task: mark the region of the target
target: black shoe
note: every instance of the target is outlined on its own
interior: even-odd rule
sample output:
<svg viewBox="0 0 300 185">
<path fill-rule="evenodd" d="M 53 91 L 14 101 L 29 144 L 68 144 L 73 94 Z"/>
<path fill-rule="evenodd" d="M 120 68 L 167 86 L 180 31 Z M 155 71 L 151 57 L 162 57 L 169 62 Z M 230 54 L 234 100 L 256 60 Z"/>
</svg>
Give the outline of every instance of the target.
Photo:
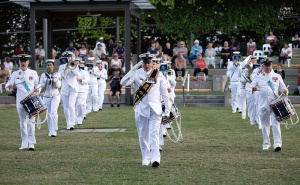
<svg viewBox="0 0 300 185">
<path fill-rule="evenodd" d="M 84 119 L 86 119 L 86 116 L 84 116 Z"/>
<path fill-rule="evenodd" d="M 120 107 L 120 104 L 117 104 L 117 107 Z"/>
<path fill-rule="evenodd" d="M 56 135 L 51 135 L 51 137 L 56 137 Z"/>
<path fill-rule="evenodd" d="M 152 167 L 158 167 L 160 164 L 156 161 L 152 163 Z"/>
<path fill-rule="evenodd" d="M 164 133 L 163 137 L 165 138 L 166 136 Z"/>
<path fill-rule="evenodd" d="M 74 130 L 74 127 L 70 127 L 70 130 Z"/>
<path fill-rule="evenodd" d="M 32 148 L 27 149 L 30 151 L 34 151 L 36 149 Z"/>
<path fill-rule="evenodd" d="M 103 110 L 101 109 L 100 107 L 99 111 Z"/>
<path fill-rule="evenodd" d="M 281 147 L 276 147 L 274 151 L 277 152 L 281 150 Z"/>
</svg>

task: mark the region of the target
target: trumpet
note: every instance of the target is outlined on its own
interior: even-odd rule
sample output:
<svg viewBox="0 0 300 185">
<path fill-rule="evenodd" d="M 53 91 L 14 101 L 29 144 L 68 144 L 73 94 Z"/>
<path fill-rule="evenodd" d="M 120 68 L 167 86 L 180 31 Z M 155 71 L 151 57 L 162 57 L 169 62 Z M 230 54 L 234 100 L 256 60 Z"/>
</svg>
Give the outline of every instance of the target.
<svg viewBox="0 0 300 185">
<path fill-rule="evenodd" d="M 77 68 L 78 64 L 74 61 L 70 61 L 67 65 L 67 67 L 71 70 L 73 70 Z"/>
<path fill-rule="evenodd" d="M 174 76 L 175 75 L 174 70 L 169 69 L 168 71 L 167 69 L 167 76 Z"/>
</svg>

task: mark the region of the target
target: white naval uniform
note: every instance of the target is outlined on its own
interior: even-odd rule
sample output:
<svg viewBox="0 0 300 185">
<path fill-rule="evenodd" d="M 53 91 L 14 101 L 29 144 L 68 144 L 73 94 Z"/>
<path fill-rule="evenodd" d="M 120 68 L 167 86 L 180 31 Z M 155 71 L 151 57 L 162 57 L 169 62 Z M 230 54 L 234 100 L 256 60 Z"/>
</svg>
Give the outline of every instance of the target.
<svg viewBox="0 0 300 185">
<path fill-rule="evenodd" d="M 254 91 L 252 95 L 253 97 L 253 105 L 254 103 L 253 107 L 254 111 L 253 109 L 254 119 L 257 124 L 258 124 L 260 130 L 261 128 L 261 119 L 260 119 L 258 106 L 259 102 L 259 98 L 258 98 L 260 94 L 259 95 L 259 91 Z M 251 79 L 257 78 L 255 77 L 261 72 L 259 72 L 261 68 L 260 67 L 255 69 L 254 68 L 253 74 L 252 72 Z M 251 88 L 251 92 L 252 90 L 252 84 L 250 84 Z"/>
<path fill-rule="evenodd" d="M 227 75 L 230 79 L 231 95 L 231 101 L 232 111 L 235 112 L 238 107 L 237 96 L 237 92 L 239 84 L 240 84 L 239 80 L 239 64 L 238 66 L 234 65 L 234 63 L 235 62 L 232 61 L 228 62 L 228 68 Z"/>
<path fill-rule="evenodd" d="M 99 69 L 100 71 L 100 76 L 98 78 L 98 108 L 101 109 L 102 109 L 104 99 L 104 95 L 106 87 L 106 79 L 108 78 L 107 74 L 107 70 L 103 68 L 104 69 Z"/>
<path fill-rule="evenodd" d="M 161 96 L 167 105 L 169 101 L 166 79 L 160 71 L 159 73 L 156 82 L 151 89 L 147 94 L 135 108 L 135 117 L 140 146 L 141 151 L 142 155 L 142 165 L 148 165 L 151 161 L 151 163 L 156 162 L 160 163 L 159 138 L 159 133 L 161 122 L 162 117 L 162 113 Z M 137 70 L 131 78 L 127 78 L 127 74 L 122 78 L 121 83 L 122 86 L 134 85 L 135 88 L 138 88 L 147 77 L 150 74 L 151 70 L 147 72 L 143 68 Z M 151 145 L 151 151 L 149 150 Z M 168 112 L 168 110 L 165 111 Z"/>
<path fill-rule="evenodd" d="M 51 74 L 45 73 L 42 74 L 40 80 L 40 84 L 45 89 L 43 97 L 43 100 L 47 108 L 47 121 L 49 133 L 49 136 L 53 135 L 55 136 L 57 135 L 58 125 L 58 114 L 57 112 L 60 101 L 60 95 L 59 88 L 61 88 L 61 79 L 60 74 L 55 72 L 56 73 Z"/>
<path fill-rule="evenodd" d="M 87 101 L 87 113 L 89 113 L 93 111 L 95 112 L 99 110 L 98 103 L 98 83 L 97 79 L 100 75 L 100 71 L 98 67 L 96 66 L 94 66 L 92 70 L 89 70 L 90 77 L 89 86 L 89 91 Z"/>
<path fill-rule="evenodd" d="M 259 93 L 258 98 L 258 108 L 262 126 L 263 146 L 264 150 L 268 149 L 271 145 L 269 136 L 270 132 L 270 120 L 271 122 L 273 135 L 274 143 L 273 145 L 274 149 L 282 146 L 282 142 L 280 124 L 276 119 L 276 117 L 272 109 L 269 105 L 272 100 L 276 99 L 276 98 L 279 94 L 279 92 L 283 92 L 286 88 L 287 89 L 282 79 L 281 75 L 280 75 L 276 73 L 272 70 L 269 74 L 265 73 L 261 73 L 253 78 L 252 87 L 257 86 L 259 90 L 260 91 L 256 91 Z M 274 92 L 268 84 L 268 80 L 272 83 L 274 90 Z"/>
<path fill-rule="evenodd" d="M 82 124 L 84 118 L 86 114 L 86 110 L 87 104 L 86 105 L 87 99 L 87 98 L 89 90 L 89 86 L 88 84 L 90 80 L 90 76 L 88 71 L 87 70 L 85 66 L 85 70 L 80 69 L 79 72 L 80 70 L 79 78 L 83 79 L 82 80 L 81 82 L 78 82 L 79 86 L 78 93 L 78 95 L 76 103 L 76 108 L 77 122 L 78 124 Z"/>
<path fill-rule="evenodd" d="M 79 71 L 78 66 L 76 69 L 72 70 L 66 67 L 67 65 L 68 64 L 64 64 L 59 66 L 59 72 L 61 75 L 62 81 L 61 94 L 61 98 L 63 103 L 64 109 L 64 114 L 66 119 L 67 125 L 67 129 L 69 129 L 74 126 L 76 121 L 76 117 L 75 104 L 77 99 L 78 93 L 78 86 L 77 78 L 79 75 Z"/>
<path fill-rule="evenodd" d="M 27 115 L 27 113 L 20 102 L 32 92 L 34 91 L 36 85 L 38 85 L 38 80 L 39 80 L 37 72 L 33 70 L 29 69 L 28 69 L 24 71 L 20 69 L 20 70 L 13 72 L 9 80 L 6 84 L 5 88 L 9 91 L 8 86 L 11 85 L 15 85 L 17 89 L 16 100 L 16 106 L 18 113 L 20 121 L 20 127 L 22 142 L 22 146 L 24 146 L 28 147 L 28 144 L 34 144 L 36 143 L 35 132 L 35 128 L 34 117 L 30 119 Z M 24 81 L 24 79 L 29 89 L 29 93 L 26 89 L 22 82 Z"/>
<path fill-rule="evenodd" d="M 246 70 L 245 68 L 244 68 L 240 68 L 239 75 L 239 80 L 240 82 L 238 88 L 238 100 L 239 108 L 239 112 L 242 112 L 242 119 L 246 119 L 246 108 L 247 104 L 246 99 L 246 94 L 245 83 L 243 82 L 244 78 L 242 75 L 245 69 Z"/>
</svg>

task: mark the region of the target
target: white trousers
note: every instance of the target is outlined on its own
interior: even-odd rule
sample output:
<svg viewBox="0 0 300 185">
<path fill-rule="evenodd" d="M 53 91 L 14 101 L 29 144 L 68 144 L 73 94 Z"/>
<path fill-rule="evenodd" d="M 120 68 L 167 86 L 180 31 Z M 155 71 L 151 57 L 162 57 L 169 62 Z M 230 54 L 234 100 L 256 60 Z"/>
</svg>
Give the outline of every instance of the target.
<svg viewBox="0 0 300 185">
<path fill-rule="evenodd" d="M 241 109 L 238 109 L 242 111 L 242 119 L 246 119 L 246 110 L 247 106 L 246 97 L 246 91 L 244 87 L 243 89 L 241 85 L 240 91 L 239 102 Z"/>
<path fill-rule="evenodd" d="M 36 143 L 35 134 L 35 122 L 34 124 L 35 119 L 33 116 L 30 120 L 28 116 L 27 117 L 27 112 L 22 108 L 17 108 L 18 116 L 19 114 L 20 125 L 20 129 L 22 141 L 22 146 L 28 146 L 28 144 L 34 144 Z"/>
<path fill-rule="evenodd" d="M 152 163 L 156 161 L 160 163 L 159 139 L 159 132 L 162 118 L 161 115 L 157 115 L 150 107 L 150 118 L 145 117 L 140 115 L 136 112 L 135 113 L 135 117 L 138 135 L 141 153 L 142 153 L 142 164 L 149 164 L 150 161 Z M 151 149 L 150 151 L 150 147 L 151 145 Z"/>
<path fill-rule="evenodd" d="M 69 128 L 74 127 L 76 120 L 76 110 L 75 112 L 76 107 L 75 106 L 78 94 L 74 89 L 71 89 L 69 95 L 62 94 L 61 96 L 62 98 L 64 109 L 64 114 L 66 119 L 67 125 L 67 129 L 71 129 Z"/>
<path fill-rule="evenodd" d="M 104 100 L 104 95 L 106 87 L 106 83 L 104 80 L 103 82 L 101 81 L 99 85 L 98 83 L 98 108 L 101 109 L 102 109 L 103 104 Z"/>
<path fill-rule="evenodd" d="M 231 92 L 231 101 L 232 111 L 236 111 L 236 110 L 238 107 L 237 97 L 237 93 L 239 82 L 230 82 Z"/>
<path fill-rule="evenodd" d="M 252 93 L 252 91 L 247 90 L 246 93 L 247 100 L 248 112 L 248 116 L 250 120 L 250 123 L 254 123 L 255 121 L 255 99 Z"/>
<path fill-rule="evenodd" d="M 89 85 L 89 91 L 87 99 L 87 111 L 88 113 L 93 111 L 98 111 L 99 109 L 97 104 L 98 102 L 98 84 L 94 84 L 96 85 Z"/>
<path fill-rule="evenodd" d="M 271 112 L 266 109 L 261 109 L 260 112 L 259 117 L 260 115 L 262 129 L 263 143 L 263 148 L 266 149 L 270 147 L 271 145 L 269 134 L 270 134 L 270 123 L 272 127 L 273 138 L 274 142 L 273 146 L 275 150 L 276 147 L 281 147 L 282 145 L 281 131 L 280 124 L 276 119 L 276 117 L 273 111 L 271 111 Z"/>
<path fill-rule="evenodd" d="M 58 114 L 57 112 L 60 101 L 60 95 L 58 95 L 51 98 L 44 97 L 43 100 L 47 108 L 47 121 L 49 133 L 51 135 L 56 135 L 56 131 L 58 130 Z"/>
<path fill-rule="evenodd" d="M 86 102 L 88 94 L 88 92 L 82 92 L 78 93 L 78 95 L 76 105 L 77 122 L 82 122 L 84 118 L 86 111 Z"/>
</svg>

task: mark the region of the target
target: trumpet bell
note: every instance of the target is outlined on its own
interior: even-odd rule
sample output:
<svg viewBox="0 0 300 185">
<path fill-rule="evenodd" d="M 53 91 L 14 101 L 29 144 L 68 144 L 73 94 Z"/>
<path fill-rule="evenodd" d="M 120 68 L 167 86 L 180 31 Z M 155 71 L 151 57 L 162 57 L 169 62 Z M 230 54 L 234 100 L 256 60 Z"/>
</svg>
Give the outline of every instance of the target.
<svg viewBox="0 0 300 185">
<path fill-rule="evenodd" d="M 69 63 L 68 66 L 69 69 L 73 70 L 77 68 L 77 64 L 73 61 Z"/>
</svg>

